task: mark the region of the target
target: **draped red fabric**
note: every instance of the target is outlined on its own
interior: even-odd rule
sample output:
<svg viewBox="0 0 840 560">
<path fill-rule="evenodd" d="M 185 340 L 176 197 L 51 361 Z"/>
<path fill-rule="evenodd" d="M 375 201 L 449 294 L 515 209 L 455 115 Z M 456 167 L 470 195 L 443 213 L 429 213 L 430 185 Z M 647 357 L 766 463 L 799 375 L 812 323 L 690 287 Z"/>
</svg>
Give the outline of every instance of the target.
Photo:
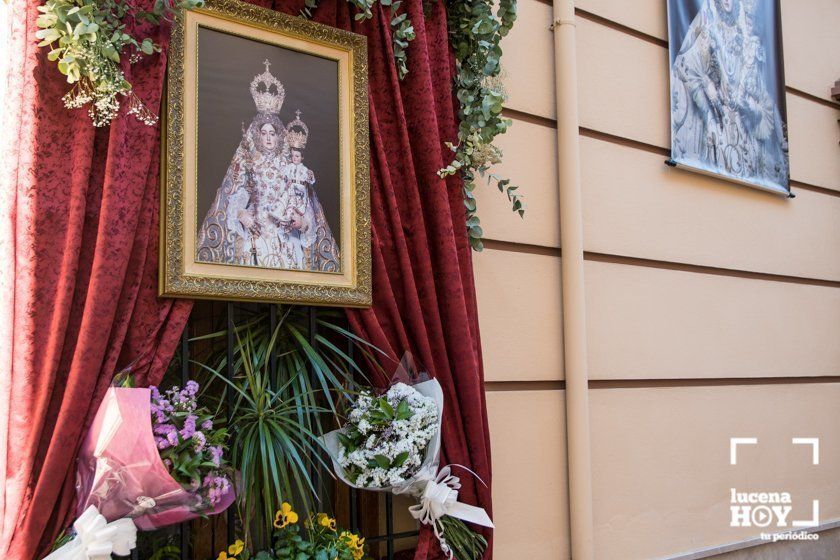
<svg viewBox="0 0 840 560">
<path fill-rule="evenodd" d="M 443 143 L 457 141 L 457 108 L 453 90 L 454 54 L 450 51 L 445 3 L 404 0 L 401 8 L 407 11 L 417 34 L 407 50 L 409 74 L 400 82 L 392 59 L 390 11 L 377 3 L 372 21 L 354 22 L 354 11 L 345 0 L 322 0 L 314 12 L 315 21 L 367 35 L 369 57 L 372 251 L 373 263 L 373 308 L 366 310 L 347 310 L 354 331 L 386 352 L 393 359 L 383 367 L 393 369 L 404 352 L 411 351 L 416 361 L 441 382 L 445 395 L 442 461 L 467 467 L 479 475 L 486 485 L 477 482 L 468 472 L 455 468 L 463 484 L 458 500 L 483 507 L 492 515 L 490 447 L 483 381 L 483 374 L 471 254 L 467 239 L 461 181 L 454 179 L 443 181 L 436 172 L 450 162 L 452 154 Z M 434 536 L 427 527 L 421 534 L 415 558 L 421 560 L 444 557 Z M 298 14 L 304 2 L 298 0 L 260 3 L 291 14 Z M 389 379 L 378 378 L 374 382 L 385 385 Z M 488 540 L 493 534 L 483 531 Z"/>
<path fill-rule="evenodd" d="M 14 328 L 0 330 L 11 351 L 10 374 L 0 379 L 0 423 L 0 465 L 8 477 L 0 490 L 0 515 L 3 521 L 1 547 L 9 558 L 27 560 L 46 547 L 69 520 L 72 497 L 72 460 L 77 444 L 117 365 L 142 354 L 148 381 L 157 382 L 186 320 L 191 304 L 156 299 L 158 131 L 121 115 L 109 129 L 94 132 L 84 117 L 63 108 L 60 98 L 67 86 L 33 40 L 36 11 L 23 0 L 16 0 L 10 52 L 14 52 L 8 134 L 19 142 L 4 154 L 4 160 L 17 162 L 1 195 L 0 256 L 14 263 L 14 279 L 0 278 L 0 324 L 8 317 Z M 444 3 L 404 0 L 417 35 L 408 50 L 409 75 L 400 82 L 393 64 L 388 10 L 377 4 L 372 21 L 354 21 L 355 11 L 343 0 L 322 0 L 314 13 L 314 20 L 367 35 L 369 44 L 372 238 L 374 303 L 372 309 L 347 312 L 356 332 L 387 352 L 395 361 L 407 350 L 442 384 L 446 398 L 443 433 L 443 461 L 471 468 L 488 486 L 481 485 L 464 471 L 459 500 L 490 509 L 490 453 L 471 255 L 465 232 L 461 186 L 458 180 L 441 181 L 435 174 L 452 156 L 443 142 L 456 140 L 457 112 L 452 89 L 454 62 L 449 46 Z M 130 70 L 135 91 L 151 107 L 159 107 L 166 56 L 151 56 Z M 416 559 L 442 557 L 435 538 L 427 529 L 421 534 Z M 298 14 L 303 0 L 260 1 L 260 5 Z"/>
<path fill-rule="evenodd" d="M 4 114 L 3 172 L 0 254 L 3 258 L 0 316 L 3 354 L 0 381 L 0 461 L 5 480 L 0 485 L 0 549 L 6 559 L 31 560 L 46 551 L 62 528 L 72 519 L 76 450 L 116 368 L 135 360 L 140 382 L 158 380 L 174 352 L 192 303 L 157 299 L 159 127 L 148 127 L 123 114 L 108 128 L 95 130 L 82 110 L 68 111 L 60 99 L 68 87 L 34 39 L 37 2 L 17 0 L 12 4 L 12 34 L 5 53 L 11 60 Z M 138 95 L 151 107 L 158 108 L 166 57 L 155 56 L 134 67 L 130 78 Z"/>
<path fill-rule="evenodd" d="M 491 513 L 491 476 L 490 449 L 471 251 L 467 241 L 461 181 L 454 179 L 442 181 L 436 172 L 450 162 L 452 153 L 443 142 L 457 140 L 457 108 L 453 94 L 454 56 L 450 50 L 444 2 L 403 1 L 418 36 L 408 47 L 409 75 L 399 82 L 392 58 L 389 12 L 378 6 L 374 20 L 359 26 L 345 6 L 334 11 L 335 3 L 321 3 L 314 18 L 319 21 L 366 34 L 369 42 L 373 307 L 367 310 L 347 310 L 354 331 L 383 350 L 395 361 L 383 365 L 391 370 L 404 352 L 411 351 L 417 362 L 439 380 L 446 395 L 443 429 L 443 463 L 462 465 L 476 472 L 487 485 L 477 482 L 468 472 L 454 467 L 463 484 L 458 500 L 483 507 Z M 442 558 L 438 543 L 430 530 L 422 531 L 415 559 Z M 383 385 L 389 380 L 381 378 L 375 381 Z"/>
</svg>

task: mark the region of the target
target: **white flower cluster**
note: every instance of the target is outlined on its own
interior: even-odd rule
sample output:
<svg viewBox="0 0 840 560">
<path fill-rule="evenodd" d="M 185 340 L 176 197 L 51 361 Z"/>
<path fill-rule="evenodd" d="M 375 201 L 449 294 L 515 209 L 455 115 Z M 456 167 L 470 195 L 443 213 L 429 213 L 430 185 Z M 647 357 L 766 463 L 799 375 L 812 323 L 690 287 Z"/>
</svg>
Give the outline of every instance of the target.
<svg viewBox="0 0 840 560">
<path fill-rule="evenodd" d="M 438 409 L 435 400 L 420 393 L 412 387 L 400 382 L 391 387 L 383 397 L 379 398 L 369 393 L 362 393 L 349 412 L 347 425 L 343 428 L 337 461 L 347 473 L 355 477 L 354 482 L 357 486 L 379 488 L 397 485 L 409 479 L 418 471 L 424 460 L 425 451 L 437 428 Z M 388 402 L 384 407 L 382 400 Z"/>
</svg>

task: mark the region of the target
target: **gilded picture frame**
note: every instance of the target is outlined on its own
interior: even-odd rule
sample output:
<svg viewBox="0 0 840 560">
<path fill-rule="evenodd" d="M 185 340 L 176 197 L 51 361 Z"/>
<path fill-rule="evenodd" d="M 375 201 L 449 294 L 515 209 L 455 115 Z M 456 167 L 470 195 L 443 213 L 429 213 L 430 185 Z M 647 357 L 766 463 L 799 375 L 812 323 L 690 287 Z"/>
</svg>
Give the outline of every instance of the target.
<svg viewBox="0 0 840 560">
<path fill-rule="evenodd" d="M 203 8 L 184 12 L 173 24 L 163 118 L 161 179 L 162 183 L 159 295 L 167 297 L 275 302 L 335 306 L 362 307 L 371 305 L 368 106 L 366 37 L 234 0 L 208 0 Z"/>
</svg>

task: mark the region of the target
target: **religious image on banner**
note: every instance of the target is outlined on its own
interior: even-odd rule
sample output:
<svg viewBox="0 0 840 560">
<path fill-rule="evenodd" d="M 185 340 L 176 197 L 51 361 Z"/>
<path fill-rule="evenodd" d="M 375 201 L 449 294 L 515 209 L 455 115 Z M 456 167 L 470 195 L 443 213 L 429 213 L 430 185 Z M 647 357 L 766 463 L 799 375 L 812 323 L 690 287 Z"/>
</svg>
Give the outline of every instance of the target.
<svg viewBox="0 0 840 560">
<path fill-rule="evenodd" d="M 722 176 L 729 180 L 785 194 L 789 194 L 789 165 L 779 2 L 775 0 L 668 0 L 671 106 L 671 165 Z"/>
</svg>

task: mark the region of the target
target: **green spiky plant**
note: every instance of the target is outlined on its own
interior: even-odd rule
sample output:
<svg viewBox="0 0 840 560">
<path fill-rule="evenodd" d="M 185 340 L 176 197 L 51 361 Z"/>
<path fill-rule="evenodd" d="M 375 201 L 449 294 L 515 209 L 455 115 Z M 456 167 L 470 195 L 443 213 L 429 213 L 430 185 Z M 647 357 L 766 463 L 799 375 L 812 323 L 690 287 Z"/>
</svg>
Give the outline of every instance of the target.
<svg viewBox="0 0 840 560">
<path fill-rule="evenodd" d="M 315 502 L 319 500 L 319 488 L 315 472 L 329 473 L 326 451 L 320 436 L 331 428 L 341 404 L 357 387 L 354 377 L 364 379 L 364 374 L 358 362 L 339 346 L 350 341 L 365 355 L 377 349 L 341 326 L 339 313 L 328 310 L 319 312 L 314 336 L 310 336 L 310 319 L 306 308 L 290 306 L 278 309 L 276 329 L 271 329 L 267 314 L 259 315 L 234 328 L 233 380 L 226 377 L 228 359 L 226 349 L 213 353 L 205 360 L 192 362 L 223 383 L 219 407 L 229 402 L 232 462 L 240 477 L 237 504 L 247 544 L 259 547 L 268 545 L 275 513 L 284 501 L 297 503 L 306 512 L 315 511 Z M 196 341 L 227 337 L 227 330 L 191 339 Z"/>
</svg>

